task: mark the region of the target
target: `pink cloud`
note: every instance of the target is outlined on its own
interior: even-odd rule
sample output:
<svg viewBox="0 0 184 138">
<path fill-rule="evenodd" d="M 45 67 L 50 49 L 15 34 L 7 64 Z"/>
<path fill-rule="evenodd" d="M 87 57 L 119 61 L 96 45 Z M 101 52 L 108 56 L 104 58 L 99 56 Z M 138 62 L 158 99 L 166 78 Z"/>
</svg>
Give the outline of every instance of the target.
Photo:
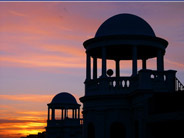
<svg viewBox="0 0 184 138">
<path fill-rule="evenodd" d="M 85 66 L 80 60 L 80 58 L 78 59 L 74 57 L 68 58 L 68 57 L 50 56 L 37 56 L 25 57 L 23 56 L 19 57 L 5 56 L 1 56 L 1 60 L 0 60 L 2 65 L 7 66 L 12 66 L 27 67 L 55 67 L 72 68 L 84 68 Z M 16 64 L 11 64 L 11 63 L 15 63 Z M 78 62 L 75 62 L 76 61 Z"/>
<path fill-rule="evenodd" d="M 26 15 L 20 12 L 14 11 L 13 10 L 9 10 L 9 14 L 10 13 L 15 16 L 27 17 L 26 16 Z"/>
<path fill-rule="evenodd" d="M 51 100 L 52 95 L 41 95 L 37 94 L 39 95 L 28 94 L 24 94 L 24 95 L 22 94 L 20 95 L 0 95 L 0 99 L 3 100 L 10 100 L 17 101 L 32 102 L 36 102 L 41 103 L 39 102 L 46 103 Z"/>
<path fill-rule="evenodd" d="M 48 87 L 55 90 L 60 88 L 65 89 L 79 90 L 81 95 L 83 95 L 83 84 L 80 85 L 74 85 L 78 88 L 72 88 L 70 82 L 77 84 L 79 78 L 75 77 L 76 74 L 81 77 L 81 73 L 85 68 L 85 50 L 82 45 L 83 41 L 94 36 L 97 29 L 104 20 L 116 14 L 123 13 L 130 13 L 138 15 L 150 23 L 157 35 L 167 39 L 170 43 L 167 49 L 165 60 L 166 68 L 177 69 L 181 72 L 184 68 L 183 59 L 183 35 L 182 33 L 184 20 L 183 15 L 183 3 L 139 3 L 126 3 L 122 2 L 98 3 L 49 3 L 44 3 L 40 2 L 36 3 L 31 2 L 21 3 L 14 2 L 10 3 L 0 3 L 0 45 L 1 43 L 0 49 L 1 53 L 0 58 L 0 62 L 2 69 L 6 73 L 4 78 L 8 79 L 7 88 L 5 91 L 16 91 L 15 90 L 12 84 L 10 88 L 10 83 L 16 85 L 18 80 L 21 88 L 18 90 L 21 90 L 25 82 L 27 76 L 32 75 L 31 73 L 22 73 L 17 74 L 17 80 L 12 81 L 12 78 L 6 78 L 6 76 L 13 77 L 6 70 L 7 68 L 12 71 L 12 75 L 18 73 L 14 71 L 14 67 L 18 67 L 22 69 L 27 68 L 39 70 L 37 75 L 42 73 L 40 72 L 54 70 L 48 73 L 65 72 L 62 74 L 70 74 L 72 81 L 68 80 L 68 85 L 66 82 L 67 77 L 58 82 L 58 88 L 52 88 L 56 82 L 52 83 L 50 80 L 46 83 L 50 84 L 47 88 L 45 85 L 40 89 L 35 89 L 41 86 L 40 82 L 46 81 L 41 75 L 39 84 L 30 85 L 32 90 L 31 90 L 26 87 L 24 91 L 21 91 L 23 93 L 34 90 L 47 91 Z M 29 95 L 23 94 L 19 95 L 15 93 L 15 95 L 0 95 L 0 120 L 1 124 L 0 133 L 0 138 L 11 137 L 20 137 L 21 133 L 27 134 L 31 132 L 37 133 L 36 129 L 42 132 L 47 113 L 47 108 L 46 104 L 50 102 L 54 95 L 27 94 Z M 123 75 L 127 75 L 127 71 L 131 71 L 131 61 L 121 63 Z M 152 69 L 156 68 L 155 58 L 150 60 L 148 60 L 148 67 Z M 108 68 L 114 68 L 114 63 L 110 62 L 109 61 Z M 79 95 L 74 95 L 79 103 Z M 137 67 L 141 68 L 141 63 L 139 62 Z M 76 69 L 80 70 L 80 73 L 76 73 Z M 101 62 L 97 65 L 100 69 Z M 2 133 L 7 132 L 6 136 Z M 21 76 L 23 79 L 20 81 Z M 71 88 L 65 88 L 69 86 Z"/>
</svg>

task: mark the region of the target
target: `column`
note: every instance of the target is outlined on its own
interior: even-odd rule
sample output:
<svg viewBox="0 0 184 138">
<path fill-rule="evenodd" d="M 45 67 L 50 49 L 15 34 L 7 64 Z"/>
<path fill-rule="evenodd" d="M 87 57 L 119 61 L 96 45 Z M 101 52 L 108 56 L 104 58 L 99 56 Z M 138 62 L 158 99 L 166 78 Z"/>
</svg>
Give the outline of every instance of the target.
<svg viewBox="0 0 184 138">
<path fill-rule="evenodd" d="M 120 65 L 119 67 L 120 60 L 118 60 L 120 59 L 116 60 L 116 77 L 120 77 Z"/>
<path fill-rule="evenodd" d="M 61 115 L 63 116 L 61 116 L 62 120 L 64 119 L 63 115 L 64 117 L 63 109 L 60 110 L 62 110 L 61 113 L 62 111 Z"/>
<path fill-rule="evenodd" d="M 68 119 L 69 117 L 68 112 L 68 108 L 66 111 L 67 117 Z"/>
<path fill-rule="evenodd" d="M 93 79 L 97 79 L 97 58 L 95 57 L 93 57 Z"/>
<path fill-rule="evenodd" d="M 56 109 L 52 108 L 52 120 L 55 120 L 55 110 Z"/>
<path fill-rule="evenodd" d="M 86 52 L 86 80 L 90 80 L 91 78 L 91 59 L 89 53 L 90 52 Z"/>
<path fill-rule="evenodd" d="M 102 49 L 102 77 L 106 77 L 106 50 L 104 46 Z"/>
<path fill-rule="evenodd" d="M 142 69 L 146 70 L 147 66 L 146 68 L 146 59 L 142 59 Z"/>
<path fill-rule="evenodd" d="M 75 119 L 77 119 L 77 109 L 75 109 Z"/>
<path fill-rule="evenodd" d="M 48 120 L 50 120 L 50 108 L 48 106 Z"/>
<path fill-rule="evenodd" d="M 133 46 L 132 53 L 132 57 L 133 63 L 132 61 L 133 65 L 132 64 L 133 67 L 132 75 L 134 76 L 137 75 L 137 50 L 136 46 Z"/>
<path fill-rule="evenodd" d="M 72 119 L 74 119 L 74 109 L 72 109 Z"/>
<path fill-rule="evenodd" d="M 161 50 L 158 50 L 157 53 L 157 71 L 164 71 L 164 67 L 163 63 L 164 65 L 164 60 L 163 62 L 164 58 L 163 60 L 164 56 Z"/>
<path fill-rule="evenodd" d="M 67 109 L 65 109 L 65 120 L 67 116 Z"/>
<path fill-rule="evenodd" d="M 78 119 L 80 119 L 80 108 L 78 108 Z"/>
</svg>

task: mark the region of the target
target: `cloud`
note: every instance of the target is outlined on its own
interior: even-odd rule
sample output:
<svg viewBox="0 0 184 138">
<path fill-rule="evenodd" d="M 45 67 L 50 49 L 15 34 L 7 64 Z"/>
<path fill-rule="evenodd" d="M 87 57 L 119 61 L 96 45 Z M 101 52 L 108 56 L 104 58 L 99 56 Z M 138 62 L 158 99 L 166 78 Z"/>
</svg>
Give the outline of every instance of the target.
<svg viewBox="0 0 184 138">
<path fill-rule="evenodd" d="M 12 109 L 12 107 L 10 107 L 11 109 L 11 114 L 8 113 L 8 109 L 10 109 L 6 107 L 6 110 L 0 110 L 0 137 L 13 137 L 17 138 L 21 136 L 25 136 L 29 134 L 36 134 L 39 132 L 45 131 L 46 121 L 46 117 L 47 111 L 22 111 L 25 109 L 21 109 L 15 108 L 17 109 Z M 16 107 L 16 104 L 13 105 Z M 10 136 L 8 135 L 9 133 L 10 135 Z"/>
<path fill-rule="evenodd" d="M 40 111 L 32 110 L 26 108 L 24 107 L 28 107 L 21 104 L 18 107 L 16 102 L 22 102 L 26 105 L 28 104 L 26 103 L 33 104 L 38 107 L 41 103 L 44 103 L 46 107 L 46 103 L 50 102 L 53 97 L 53 95 L 44 95 L 34 94 L 36 95 L 30 94 L 21 94 L 19 95 L 0 95 L 0 101 L 2 102 L 0 105 L 0 136 L 1 138 L 5 138 L 6 136 L 10 138 L 12 135 L 12 137 L 17 138 L 21 136 L 25 136 L 29 134 L 38 134 L 36 133 L 45 131 L 47 115 L 47 108 L 44 108 L 46 109 Z M 3 101 L 9 101 L 7 106 L 5 103 L 3 105 Z M 74 95 L 78 101 L 79 97 L 78 96 L 74 94 Z M 11 133 L 11 136 L 6 135 Z"/>
<path fill-rule="evenodd" d="M 0 20 L 0 54 L 1 74 L 1 88 L 4 93 L 8 91 L 16 91 L 14 95 L 0 95 L 0 122 L 1 126 L 0 133 L 1 138 L 19 137 L 31 133 L 36 133 L 44 130 L 45 122 L 47 114 L 47 108 L 46 104 L 51 101 L 54 95 L 42 95 L 40 94 L 51 89 L 57 90 L 64 89 L 69 89 L 74 91 L 81 90 L 84 85 L 78 85 L 81 75 L 85 68 L 85 50 L 82 45 L 83 42 L 89 38 L 94 36 L 97 29 L 105 20 L 114 15 L 124 12 L 138 15 L 150 23 L 157 35 L 162 37 L 168 40 L 170 44 L 167 49 L 167 54 L 170 56 L 166 56 L 165 63 L 167 68 L 176 68 L 181 71 L 184 67 L 183 60 L 183 46 L 182 33 L 184 20 L 183 15 L 183 3 L 146 3 L 142 2 L 137 3 L 113 2 L 107 3 L 103 2 L 69 3 L 65 2 L 44 3 L 37 3 L 28 2 L 24 3 L 0 3 Z M 126 75 L 130 72 L 132 68 L 131 61 L 127 62 L 126 61 L 121 63 L 121 74 Z M 156 63 L 155 59 L 150 59 L 148 62 L 148 68 L 156 69 Z M 38 94 L 16 94 L 18 92 L 25 93 L 30 91 Z M 114 68 L 115 64 L 110 62 L 107 68 Z M 62 73 L 62 77 L 55 73 L 57 72 Z M 33 69 L 37 70 L 37 73 L 32 73 Z M 98 65 L 99 71 L 101 66 L 101 62 Z M 141 68 L 141 63 L 138 63 L 138 67 Z M 80 78 L 75 77 L 76 73 Z M 80 98 L 76 95 L 75 95 L 76 99 Z M 16 87 L 20 87 L 18 91 Z M 80 95 L 84 94 L 80 91 Z M 18 67 L 20 70 L 16 71 Z"/>
<path fill-rule="evenodd" d="M 26 17 L 26 15 L 20 12 L 9 10 L 9 14 L 10 13 L 13 15 L 17 16 Z"/>
<path fill-rule="evenodd" d="M 3 17 L 4 21 L 1 26 L 0 32 L 1 40 L 0 38 L 1 48 L 1 65 L 11 67 L 17 66 L 18 67 L 31 67 L 29 68 L 45 67 L 84 68 L 84 61 L 82 64 L 84 53 L 84 48 L 82 51 L 82 41 L 85 40 L 85 36 L 77 31 L 81 24 L 75 25 L 75 22 L 71 21 L 70 16 L 66 10 L 61 11 L 64 13 L 60 13 L 55 9 L 55 4 L 51 4 L 50 8 L 45 8 L 47 5 L 37 8 L 39 4 L 38 5 L 33 3 L 29 4 L 15 4 L 14 7 L 12 3 L 2 6 L 2 14 L 8 15 Z M 18 20 L 14 17 L 24 16 L 25 18 Z M 8 8 L 3 8 L 7 6 L 9 4 Z M 71 27 L 74 25 L 76 27 Z M 62 19 L 60 16 L 62 15 Z M 81 16 L 78 20 L 80 20 Z"/>
<path fill-rule="evenodd" d="M 22 120 L 8 119 L 0 119 L 0 124 L 3 125 L 1 124 L 14 123 L 31 123 L 29 122 L 34 123 L 45 123 L 45 120 Z"/>
<path fill-rule="evenodd" d="M 36 102 L 40 103 L 41 102 L 45 103 L 46 101 L 46 103 L 51 100 L 52 95 L 41 95 L 37 94 L 39 95 L 28 94 L 26 95 L 0 95 L 0 99 L 3 100 L 10 100 L 17 101 L 32 102 Z"/>
<path fill-rule="evenodd" d="M 31 68 L 38 67 L 55 67 L 72 68 L 83 68 L 85 67 L 84 63 L 82 62 L 81 62 L 81 58 L 71 57 L 66 57 L 51 55 L 47 55 L 39 54 L 41 55 L 37 55 L 25 56 L 26 55 L 19 56 L 17 55 L 16 57 L 12 56 L 0 56 L 1 60 L 0 58 L 1 65 L 6 66 L 11 66 L 28 67 L 33 67 Z M 83 61 L 83 58 L 82 60 Z"/>
<path fill-rule="evenodd" d="M 46 130 L 44 129 L 46 125 L 46 120 L 42 119 L 36 119 L 36 118 L 28 120 L 29 119 L 19 118 L 15 118 L 13 119 L 0 119 L 0 136 L 1 138 L 6 136 L 9 137 L 8 135 L 8 134 L 12 135 L 10 137 L 18 137 L 20 138 L 20 136 L 25 136 L 29 134 L 37 134 L 38 132 L 42 132 Z"/>
<path fill-rule="evenodd" d="M 172 66 L 174 68 L 180 69 L 184 69 L 184 64 L 179 62 L 177 62 L 167 59 L 165 59 L 165 62 L 169 65 L 167 66 Z"/>
<path fill-rule="evenodd" d="M 73 56 L 77 56 L 79 58 L 80 56 L 80 58 L 84 56 L 85 55 L 83 50 L 81 48 L 77 48 L 73 46 L 67 45 L 51 45 L 45 44 L 47 45 L 42 45 L 41 48 L 46 51 L 53 52 L 61 53 L 63 54 L 67 54 Z"/>
</svg>

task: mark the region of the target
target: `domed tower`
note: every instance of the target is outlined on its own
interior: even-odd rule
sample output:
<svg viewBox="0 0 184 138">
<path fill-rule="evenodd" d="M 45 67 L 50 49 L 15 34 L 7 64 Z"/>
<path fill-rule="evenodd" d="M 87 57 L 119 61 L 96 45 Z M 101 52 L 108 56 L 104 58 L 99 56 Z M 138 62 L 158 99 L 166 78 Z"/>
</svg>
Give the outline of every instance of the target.
<svg viewBox="0 0 184 138">
<path fill-rule="evenodd" d="M 81 129 L 80 118 L 80 106 L 77 102 L 74 96 L 68 93 L 64 92 L 57 94 L 48 105 L 48 117 L 46 130 L 47 138 L 81 138 L 82 128 Z M 56 111 L 58 111 L 61 113 L 56 115 Z"/>
<path fill-rule="evenodd" d="M 117 138 L 115 137 L 124 138 L 146 138 L 145 132 L 147 131 L 145 126 L 146 122 L 144 118 L 148 115 L 148 110 L 147 106 L 148 98 L 154 93 L 169 93 L 175 91 L 175 75 L 176 71 L 172 70 L 164 71 L 164 58 L 165 52 L 168 42 L 165 40 L 156 36 L 152 28 L 146 21 L 139 17 L 131 14 L 119 14 L 107 19 L 99 28 L 96 33 L 95 37 L 84 42 L 84 46 L 86 50 L 86 70 L 85 91 L 85 95 L 80 99 L 84 106 L 83 108 L 84 128 L 84 138 Z M 128 77 L 122 76 L 120 74 L 120 61 L 127 60 L 132 61 L 132 75 Z M 146 66 L 147 63 L 150 58 L 156 58 L 157 70 L 148 70 Z M 113 74 L 112 70 L 107 70 L 107 60 L 115 61 L 115 76 L 110 76 Z M 138 71 L 137 66 L 137 60 L 142 60 L 142 69 Z M 98 75 L 97 68 L 101 68 L 101 74 Z M 97 67 L 99 59 L 101 62 L 101 67 Z M 92 58 L 94 62 L 90 62 Z"/>
</svg>

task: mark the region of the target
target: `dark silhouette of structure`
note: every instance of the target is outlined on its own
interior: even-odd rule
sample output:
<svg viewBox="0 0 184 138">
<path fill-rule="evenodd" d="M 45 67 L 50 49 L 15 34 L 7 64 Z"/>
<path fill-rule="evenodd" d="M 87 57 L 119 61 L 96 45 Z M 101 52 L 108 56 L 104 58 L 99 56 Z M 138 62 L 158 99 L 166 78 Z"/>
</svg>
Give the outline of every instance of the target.
<svg viewBox="0 0 184 138">
<path fill-rule="evenodd" d="M 67 114 L 67 109 L 79 110 L 79 106 L 71 95 L 67 93 L 61 93 L 55 96 L 50 104 L 48 104 L 48 115 L 47 134 L 48 138 L 73 138 L 82 135 L 83 138 L 164 138 L 183 138 L 184 136 L 183 130 L 184 116 L 184 87 L 176 77 L 176 70 L 164 70 L 164 58 L 165 52 L 168 42 L 165 40 L 156 36 L 153 30 L 149 24 L 141 18 L 137 16 L 129 14 L 119 14 L 108 19 L 100 26 L 96 33 L 95 37 L 84 42 L 84 46 L 86 50 L 86 68 L 85 95 L 79 99 L 83 104 L 83 133 L 79 123 L 79 118 L 74 117 L 69 120 L 72 122 L 64 123 L 68 121 Z M 132 75 L 128 77 L 122 76 L 120 74 L 120 61 L 127 60 L 132 61 Z M 157 71 L 148 69 L 146 65 L 149 59 L 156 58 Z M 54 109 L 62 109 L 62 120 L 54 120 Z M 115 61 L 115 76 L 111 69 L 107 71 L 107 60 Z M 138 71 L 137 62 L 138 60 L 142 60 L 142 69 Z M 101 68 L 101 73 L 97 73 L 97 68 Z M 79 135 L 69 135 L 77 131 Z M 52 109 L 52 117 L 50 120 L 50 109 Z M 101 67 L 97 67 L 99 60 L 101 63 Z M 73 116 L 77 115 L 73 110 Z M 63 117 L 63 111 L 64 110 L 65 114 Z M 92 58 L 94 62 L 90 62 Z"/>
<path fill-rule="evenodd" d="M 64 92 L 57 94 L 52 100 L 50 104 L 48 104 L 48 117 L 46 130 L 47 134 L 47 138 L 81 138 L 82 134 L 82 127 L 80 123 L 81 123 L 80 114 L 80 106 L 77 102 L 75 98 L 75 97 L 68 93 Z M 59 110 L 61 114 L 60 113 L 60 118 L 56 118 L 55 111 L 58 110 Z M 71 111 L 71 114 L 69 114 L 69 111 Z M 51 117 L 50 114 L 50 109 L 51 111 Z"/>
<path fill-rule="evenodd" d="M 42 133 L 35 134 L 31 134 L 25 137 L 20 137 L 23 138 L 46 138 L 46 132 L 42 132 Z"/>
</svg>

